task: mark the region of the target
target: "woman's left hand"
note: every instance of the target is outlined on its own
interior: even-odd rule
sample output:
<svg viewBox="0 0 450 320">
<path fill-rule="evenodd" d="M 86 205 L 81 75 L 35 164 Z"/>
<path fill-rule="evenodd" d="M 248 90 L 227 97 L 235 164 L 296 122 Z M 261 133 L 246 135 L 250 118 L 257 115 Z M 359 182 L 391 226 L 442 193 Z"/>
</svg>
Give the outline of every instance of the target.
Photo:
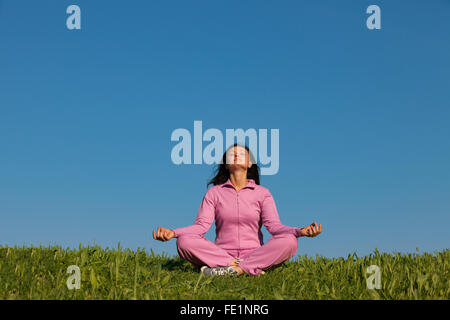
<svg viewBox="0 0 450 320">
<path fill-rule="evenodd" d="M 313 222 L 312 224 L 306 227 L 302 228 L 300 232 L 302 236 L 314 237 L 321 233 L 322 231 L 322 227 L 320 223 L 318 226 L 316 222 Z"/>
</svg>

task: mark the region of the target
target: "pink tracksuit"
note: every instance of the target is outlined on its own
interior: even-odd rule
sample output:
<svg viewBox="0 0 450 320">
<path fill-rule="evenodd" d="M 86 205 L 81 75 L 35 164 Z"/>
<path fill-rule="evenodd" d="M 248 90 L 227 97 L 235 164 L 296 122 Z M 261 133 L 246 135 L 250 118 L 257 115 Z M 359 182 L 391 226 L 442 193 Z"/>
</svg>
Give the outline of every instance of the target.
<svg viewBox="0 0 450 320">
<path fill-rule="evenodd" d="M 251 275 L 259 275 L 262 270 L 277 266 L 294 256 L 297 250 L 297 238 L 301 236 L 300 232 L 301 228 L 285 226 L 280 221 L 273 197 L 267 188 L 256 184 L 253 179 L 248 179 L 247 185 L 237 192 L 229 179 L 224 184 L 213 186 L 206 193 L 203 199 L 194 224 L 186 227 L 173 229 L 177 242 L 177 249 L 181 258 L 189 261 L 197 267 L 205 265 L 210 267 L 221 266 L 229 266 L 236 257 L 244 260 L 239 264 L 243 271 Z M 216 224 L 216 238 L 214 244 L 203 236 L 208 230 L 215 218 Z M 260 229 L 263 224 L 272 236 L 265 245 L 263 242 L 263 236 Z"/>
</svg>

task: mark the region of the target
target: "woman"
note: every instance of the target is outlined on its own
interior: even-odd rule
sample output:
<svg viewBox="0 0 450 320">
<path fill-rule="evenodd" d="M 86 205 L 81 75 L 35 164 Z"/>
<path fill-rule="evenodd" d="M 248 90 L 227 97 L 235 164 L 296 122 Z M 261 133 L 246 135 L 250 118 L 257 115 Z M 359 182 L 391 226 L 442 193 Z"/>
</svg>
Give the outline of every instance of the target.
<svg viewBox="0 0 450 320">
<path fill-rule="evenodd" d="M 281 224 L 274 200 L 268 189 L 259 185 L 259 178 L 258 167 L 256 163 L 252 163 L 249 148 L 234 143 L 224 154 L 216 175 L 208 184 L 214 184 L 206 193 L 203 199 L 194 224 L 183 228 L 170 229 L 158 227 L 157 232 L 153 231 L 154 240 L 167 241 L 173 238 L 177 238 L 177 249 L 181 258 L 189 261 L 196 266 L 206 275 L 222 275 L 227 274 L 240 275 L 244 273 L 255 276 L 259 275 L 269 268 L 277 266 L 294 256 L 297 250 L 297 238 L 303 236 L 316 237 L 322 230 L 321 224 L 314 223 L 303 228 L 290 227 Z M 216 238 L 214 243 L 204 237 L 215 218 L 216 224 Z M 265 245 L 263 242 L 263 236 L 260 229 L 263 224 L 272 236 Z"/>
</svg>

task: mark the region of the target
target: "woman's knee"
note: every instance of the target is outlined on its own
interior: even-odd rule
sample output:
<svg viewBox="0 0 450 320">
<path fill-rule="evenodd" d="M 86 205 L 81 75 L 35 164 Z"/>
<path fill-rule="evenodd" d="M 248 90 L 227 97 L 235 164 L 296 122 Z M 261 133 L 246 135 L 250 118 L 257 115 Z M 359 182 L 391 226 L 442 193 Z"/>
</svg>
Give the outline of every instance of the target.
<svg viewBox="0 0 450 320">
<path fill-rule="evenodd" d="M 192 248 L 194 244 L 200 237 L 199 235 L 191 234 L 185 234 L 183 235 L 179 235 L 176 243 L 178 248 L 187 249 Z"/>
<path fill-rule="evenodd" d="M 294 253 L 297 251 L 298 247 L 298 239 L 295 235 L 291 235 L 289 242 L 291 247 L 294 251 Z"/>
<path fill-rule="evenodd" d="M 276 241 L 277 245 L 276 246 L 282 251 L 286 254 L 290 254 L 290 256 L 292 256 L 297 252 L 298 246 L 298 240 L 296 236 L 292 234 L 285 233 L 283 234 L 279 234 L 272 237 L 274 239 L 271 241 Z"/>
<path fill-rule="evenodd" d="M 283 247 L 288 251 L 291 257 L 292 256 L 297 252 L 298 246 L 298 240 L 296 236 L 292 234 L 284 234 L 282 235 Z"/>
</svg>

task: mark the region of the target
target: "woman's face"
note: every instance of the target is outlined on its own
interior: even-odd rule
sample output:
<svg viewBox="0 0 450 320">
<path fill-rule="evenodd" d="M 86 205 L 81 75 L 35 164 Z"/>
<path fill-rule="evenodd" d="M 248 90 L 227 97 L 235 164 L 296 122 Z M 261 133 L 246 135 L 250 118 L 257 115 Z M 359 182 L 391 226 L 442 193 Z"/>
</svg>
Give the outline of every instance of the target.
<svg viewBox="0 0 450 320">
<path fill-rule="evenodd" d="M 251 167 L 252 165 L 249 158 L 249 154 L 247 150 L 243 147 L 241 146 L 234 146 L 233 148 L 229 148 L 226 153 L 226 166 L 228 170 L 233 171 L 241 169 L 241 170 L 245 170 Z"/>
</svg>

